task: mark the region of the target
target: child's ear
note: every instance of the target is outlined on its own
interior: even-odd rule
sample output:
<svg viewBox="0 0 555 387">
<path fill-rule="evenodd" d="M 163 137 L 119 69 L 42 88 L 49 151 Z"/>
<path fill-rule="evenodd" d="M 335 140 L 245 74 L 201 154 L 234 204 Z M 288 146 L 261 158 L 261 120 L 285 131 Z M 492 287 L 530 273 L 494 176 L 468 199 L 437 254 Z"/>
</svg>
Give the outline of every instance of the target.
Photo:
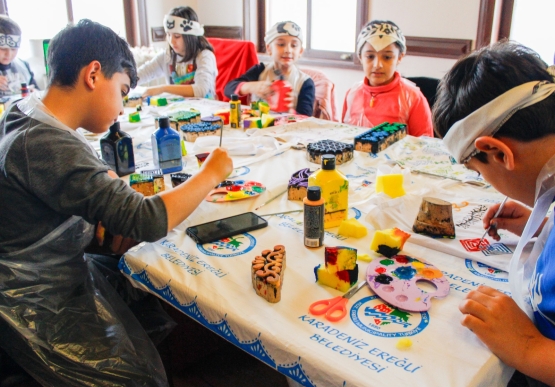
<svg viewBox="0 0 555 387">
<path fill-rule="evenodd" d="M 85 67 L 84 72 L 85 82 L 86 86 L 90 88 L 91 89 L 95 89 L 96 85 L 96 82 L 101 73 L 101 66 L 100 62 L 96 61 L 92 61 Z"/>
<path fill-rule="evenodd" d="M 272 55 L 271 50 L 271 44 L 266 44 L 266 50 L 267 54 L 271 56 Z"/>
<path fill-rule="evenodd" d="M 402 59 L 406 56 L 405 55 L 404 53 L 400 53 L 398 57 L 398 64 L 401 63 Z"/>
<path fill-rule="evenodd" d="M 515 161 L 514 158 L 515 156 L 513 150 L 503 141 L 499 139 L 493 137 L 487 136 L 479 137 L 474 141 L 475 145 L 478 150 L 487 154 L 489 159 L 493 161 L 502 165 L 508 170 L 514 170 Z"/>
</svg>

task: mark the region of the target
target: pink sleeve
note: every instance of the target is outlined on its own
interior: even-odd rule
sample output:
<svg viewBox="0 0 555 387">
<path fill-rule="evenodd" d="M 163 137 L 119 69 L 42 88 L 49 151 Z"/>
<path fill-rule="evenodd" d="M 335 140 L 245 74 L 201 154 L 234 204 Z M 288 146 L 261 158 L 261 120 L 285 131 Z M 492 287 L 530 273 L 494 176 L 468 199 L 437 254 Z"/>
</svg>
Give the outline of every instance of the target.
<svg viewBox="0 0 555 387">
<path fill-rule="evenodd" d="M 419 90 L 418 93 L 420 95 L 415 95 L 416 99 L 415 103 L 411 110 L 409 119 L 408 123 L 409 135 L 418 137 L 419 136 L 423 136 L 434 137 L 432 121 L 431 116 L 431 111 L 428 103 L 423 94 Z"/>
<path fill-rule="evenodd" d="M 241 84 L 240 82 L 235 90 L 235 94 L 237 94 L 239 96 L 243 95 L 240 92 L 242 85 L 246 83 L 247 82 L 241 82 Z"/>
</svg>

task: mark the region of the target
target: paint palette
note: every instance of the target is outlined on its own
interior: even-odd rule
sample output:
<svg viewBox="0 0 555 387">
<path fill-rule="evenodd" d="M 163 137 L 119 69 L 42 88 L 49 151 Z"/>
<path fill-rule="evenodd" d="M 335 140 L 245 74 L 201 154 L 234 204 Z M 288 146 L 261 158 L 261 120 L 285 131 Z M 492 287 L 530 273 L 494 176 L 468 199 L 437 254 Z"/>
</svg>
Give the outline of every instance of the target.
<svg viewBox="0 0 555 387">
<path fill-rule="evenodd" d="M 380 298 L 392 305 L 404 310 L 414 312 L 420 312 L 429 310 L 431 306 L 431 298 L 442 298 L 448 295 L 450 287 L 449 283 L 441 271 L 434 266 L 421 259 L 414 258 L 407 255 L 395 255 L 390 258 L 374 259 L 369 265 L 367 269 L 367 280 L 370 287 Z M 416 283 L 425 283 L 433 285 L 435 291 L 429 292 L 422 290 Z"/>
<path fill-rule="evenodd" d="M 225 180 L 209 193 L 205 199 L 206 201 L 220 203 L 245 199 L 256 197 L 265 191 L 267 188 L 260 183 L 252 181 L 234 180 Z"/>
</svg>

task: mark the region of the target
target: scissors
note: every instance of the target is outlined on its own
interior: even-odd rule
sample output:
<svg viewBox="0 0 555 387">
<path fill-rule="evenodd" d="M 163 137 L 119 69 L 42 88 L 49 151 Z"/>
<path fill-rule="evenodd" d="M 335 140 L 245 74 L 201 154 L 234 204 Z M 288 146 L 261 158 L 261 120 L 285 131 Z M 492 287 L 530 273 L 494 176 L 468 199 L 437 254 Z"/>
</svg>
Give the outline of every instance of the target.
<svg viewBox="0 0 555 387">
<path fill-rule="evenodd" d="M 348 299 L 352 297 L 356 293 L 368 282 L 365 280 L 354 286 L 345 294 L 334 298 L 317 301 L 311 304 L 309 308 L 309 312 L 314 315 L 320 315 L 325 314 L 326 319 L 331 322 L 339 322 L 347 313 L 347 307 Z"/>
</svg>

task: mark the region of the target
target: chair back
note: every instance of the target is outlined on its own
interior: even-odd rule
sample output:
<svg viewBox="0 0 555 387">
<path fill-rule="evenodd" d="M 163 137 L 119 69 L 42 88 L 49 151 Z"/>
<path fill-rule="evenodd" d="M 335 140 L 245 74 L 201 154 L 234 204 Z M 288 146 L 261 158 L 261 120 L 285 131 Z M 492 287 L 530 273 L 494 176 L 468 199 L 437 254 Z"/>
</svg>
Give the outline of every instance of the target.
<svg viewBox="0 0 555 387">
<path fill-rule="evenodd" d="M 207 38 L 211 45 L 213 46 L 217 64 L 218 71 L 218 75 L 216 79 L 216 93 L 218 100 L 225 101 L 229 101 L 229 98 L 225 97 L 224 92 L 224 88 L 229 81 L 242 75 L 250 68 L 259 62 L 255 46 L 253 42 L 249 41 L 231 39 L 215 38 Z M 241 98 L 242 104 L 249 104 L 248 97 L 246 96 Z"/>
<path fill-rule="evenodd" d="M 315 97 L 313 115 L 314 117 L 331 121 L 339 122 L 339 119 L 335 101 L 335 84 L 323 73 L 313 69 L 305 69 L 304 67 L 301 71 L 310 76 L 314 82 L 315 86 Z"/>
<path fill-rule="evenodd" d="M 431 110 L 435 102 L 437 91 L 439 84 L 440 80 L 436 78 L 424 77 L 405 77 L 410 81 L 416 84 L 420 89 L 423 94 L 427 100 Z"/>
</svg>

